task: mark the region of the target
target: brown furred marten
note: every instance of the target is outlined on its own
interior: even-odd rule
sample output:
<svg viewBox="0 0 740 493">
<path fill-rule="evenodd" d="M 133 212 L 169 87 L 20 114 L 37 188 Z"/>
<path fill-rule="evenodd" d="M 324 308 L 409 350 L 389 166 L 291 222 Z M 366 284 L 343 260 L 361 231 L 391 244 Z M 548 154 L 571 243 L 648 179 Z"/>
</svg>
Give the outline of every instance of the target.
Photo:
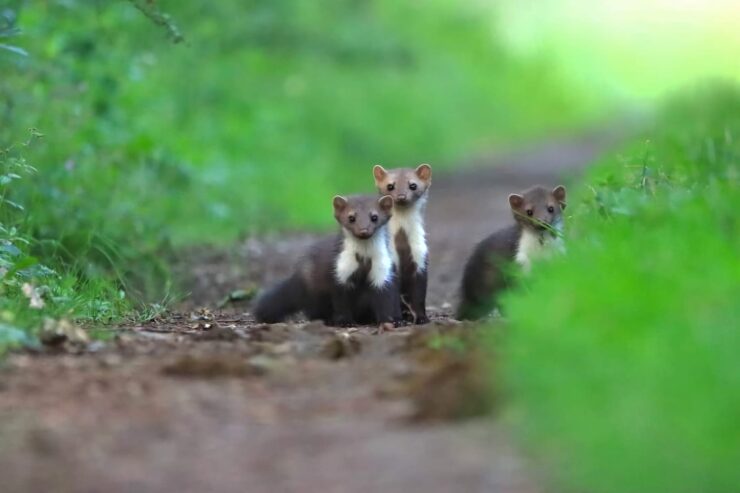
<svg viewBox="0 0 740 493">
<path fill-rule="evenodd" d="M 401 317 L 397 281 L 390 249 L 387 223 L 392 215 L 393 197 L 352 196 L 348 197 L 336 196 L 333 200 L 334 217 L 341 226 L 339 235 L 321 240 L 312 246 L 306 256 L 299 261 L 293 274 L 260 296 L 254 308 L 254 316 L 259 323 L 278 323 L 301 310 L 309 320 L 319 319 L 336 326 L 349 326 L 357 324 L 379 324 L 382 330 L 399 323 Z"/>
<path fill-rule="evenodd" d="M 458 319 L 479 319 L 487 316 L 498 307 L 497 295 L 511 285 L 512 267 L 519 266 L 524 272 L 528 272 L 534 258 L 544 256 L 556 251 L 564 251 L 562 236 L 563 223 L 562 212 L 566 205 L 566 190 L 562 185 L 551 189 L 537 185 L 520 194 L 511 194 L 508 199 L 515 220 L 514 224 L 490 235 L 478 244 L 469 258 L 465 267 L 461 287 L 461 299 L 457 314 Z"/>
<path fill-rule="evenodd" d="M 398 268 L 401 307 L 403 318 L 417 324 L 424 324 L 429 322 L 426 311 L 426 299 L 429 261 L 424 222 L 424 215 L 432 174 L 431 165 L 422 164 L 414 169 L 402 168 L 387 170 L 379 165 L 374 166 L 373 171 L 376 186 L 380 194 L 392 196 L 394 203 L 393 214 L 389 222 L 389 231 L 391 239 L 391 250 L 394 261 Z"/>
</svg>

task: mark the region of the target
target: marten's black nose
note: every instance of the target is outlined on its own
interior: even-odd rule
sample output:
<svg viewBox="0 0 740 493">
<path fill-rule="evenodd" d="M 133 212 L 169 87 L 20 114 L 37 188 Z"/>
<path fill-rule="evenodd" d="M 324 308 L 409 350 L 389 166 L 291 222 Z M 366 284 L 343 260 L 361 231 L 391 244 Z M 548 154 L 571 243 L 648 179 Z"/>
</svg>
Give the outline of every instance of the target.
<svg viewBox="0 0 740 493">
<path fill-rule="evenodd" d="M 400 195 L 398 195 L 397 200 L 399 202 L 405 202 L 406 200 L 406 195 L 404 194 Z"/>
<path fill-rule="evenodd" d="M 370 233 L 369 229 L 365 228 L 363 228 L 358 232 L 358 236 L 361 238 L 365 239 L 370 237 Z"/>
</svg>

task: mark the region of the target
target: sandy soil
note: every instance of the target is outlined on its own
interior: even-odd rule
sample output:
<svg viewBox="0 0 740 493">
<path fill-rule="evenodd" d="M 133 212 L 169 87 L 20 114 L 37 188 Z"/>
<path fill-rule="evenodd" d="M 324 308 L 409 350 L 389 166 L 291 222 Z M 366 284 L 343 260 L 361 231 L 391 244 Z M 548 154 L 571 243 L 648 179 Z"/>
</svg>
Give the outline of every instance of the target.
<svg viewBox="0 0 740 493">
<path fill-rule="evenodd" d="M 433 323 L 374 336 L 369 328 L 336 329 L 305 322 L 267 326 L 254 323 L 244 305 L 237 303 L 220 310 L 215 306 L 229 291 L 262 285 L 283 276 L 315 235 L 295 234 L 250 239 L 226 252 L 196 251 L 180 268 L 193 293 L 180 311 L 140 325 L 112 330 L 110 340 L 81 346 L 69 345 L 9 356 L 0 369 L 0 492 L 19 492 L 304 492 L 506 492 L 519 493 L 543 491 L 496 417 L 497 401 L 490 399 L 488 372 L 480 372 L 482 355 L 474 347 L 462 352 L 439 343 L 451 332 L 469 342 L 480 329 L 449 320 L 463 263 L 474 242 L 510 220 L 506 196 L 535 183 L 555 185 L 567 174 L 578 172 L 604 146 L 602 141 L 585 139 L 550 143 L 491 162 L 480 161 L 453 175 L 435 175 L 427 213 L 431 261 L 429 304 Z"/>
</svg>

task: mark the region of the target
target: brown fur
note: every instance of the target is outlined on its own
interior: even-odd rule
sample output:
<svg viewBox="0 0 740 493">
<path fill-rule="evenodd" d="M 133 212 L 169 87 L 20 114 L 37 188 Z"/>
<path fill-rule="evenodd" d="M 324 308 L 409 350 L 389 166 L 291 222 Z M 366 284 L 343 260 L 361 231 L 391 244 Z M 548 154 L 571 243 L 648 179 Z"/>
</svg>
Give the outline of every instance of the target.
<svg viewBox="0 0 740 493">
<path fill-rule="evenodd" d="M 461 300 L 457 315 L 458 319 L 476 319 L 486 317 L 493 309 L 498 308 L 497 295 L 512 285 L 512 270 L 524 228 L 529 229 L 543 239 L 562 218 L 562 211 L 565 207 L 566 192 L 564 187 L 559 186 L 551 190 L 541 186 L 535 186 L 519 194 L 510 194 L 509 201 L 515 223 L 492 234 L 478 244 L 467 261 L 461 285 Z"/>
<path fill-rule="evenodd" d="M 372 237 L 375 232 L 386 224 L 391 216 L 393 204 L 392 198 L 386 195 L 378 199 L 368 196 L 352 196 L 347 198 L 340 196 L 335 196 L 333 200 L 334 216 L 338 223 L 346 230 L 359 239 L 366 239 Z"/>
<path fill-rule="evenodd" d="M 423 229 L 423 209 L 427 193 L 431 185 L 432 171 L 431 166 L 427 164 L 421 164 L 414 169 L 410 168 L 400 168 L 388 170 L 377 164 L 373 169 L 373 174 L 376 186 L 381 195 L 388 194 L 393 198 L 397 219 L 403 216 L 419 221 L 418 227 Z M 421 260 L 414 258 L 409 238 L 410 232 L 401 227 L 394 229 L 395 225 L 391 224 L 394 246 L 399 263 L 400 291 L 402 306 L 405 318 L 415 323 L 422 324 L 428 322 L 425 303 L 426 298 L 428 271 L 428 255 L 424 258 L 423 265 L 416 265 Z M 418 215 L 414 214 L 414 208 L 418 208 Z"/>
<path fill-rule="evenodd" d="M 344 234 L 338 234 L 319 241 L 310 247 L 306 255 L 298 261 L 294 274 L 262 294 L 255 304 L 254 315 L 259 322 L 270 323 L 279 322 L 296 313 L 302 311 L 308 319 L 319 319 L 332 324 L 345 326 L 360 323 L 397 323 L 400 318 L 400 309 L 397 305 L 398 291 L 396 278 L 392 278 L 387 286 L 377 289 L 369 284 L 368 277 L 372 264 L 364 258 L 346 284 L 339 283 L 335 274 L 336 262 L 345 244 Z M 392 201 L 390 197 L 380 197 L 357 196 L 345 197 L 338 196 L 333 199 L 334 216 L 341 227 L 359 240 L 368 240 L 377 234 L 381 234 L 391 215 Z"/>
<path fill-rule="evenodd" d="M 509 203 L 515 220 L 522 228 L 526 227 L 538 231 L 543 231 L 560 220 L 562 212 L 565 208 L 566 189 L 562 186 L 558 186 L 551 190 L 542 186 L 535 186 L 519 194 L 513 194 L 509 195 Z M 532 212 L 531 216 L 528 214 L 528 210 Z M 552 212 L 548 209 L 552 207 Z"/>
<path fill-rule="evenodd" d="M 395 205 L 399 207 L 406 207 L 414 205 L 426 192 L 431 185 L 431 177 L 432 173 L 431 168 L 428 164 L 421 164 L 416 169 L 406 168 L 400 168 L 388 170 L 377 164 L 373 169 L 376 187 L 381 195 L 390 195 L 393 199 Z"/>
</svg>

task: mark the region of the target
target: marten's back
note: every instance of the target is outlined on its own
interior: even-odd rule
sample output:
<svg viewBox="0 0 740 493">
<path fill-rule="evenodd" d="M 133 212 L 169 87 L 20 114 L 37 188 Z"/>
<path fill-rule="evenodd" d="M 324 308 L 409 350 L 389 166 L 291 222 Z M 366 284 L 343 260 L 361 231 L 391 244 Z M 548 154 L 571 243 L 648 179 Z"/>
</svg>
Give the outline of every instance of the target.
<svg viewBox="0 0 740 493">
<path fill-rule="evenodd" d="M 298 261 L 297 270 L 308 290 L 312 292 L 329 292 L 335 281 L 334 274 L 336 259 L 341 249 L 342 241 L 340 235 L 332 235 L 319 240 L 311 246 L 306 254 Z"/>
</svg>

